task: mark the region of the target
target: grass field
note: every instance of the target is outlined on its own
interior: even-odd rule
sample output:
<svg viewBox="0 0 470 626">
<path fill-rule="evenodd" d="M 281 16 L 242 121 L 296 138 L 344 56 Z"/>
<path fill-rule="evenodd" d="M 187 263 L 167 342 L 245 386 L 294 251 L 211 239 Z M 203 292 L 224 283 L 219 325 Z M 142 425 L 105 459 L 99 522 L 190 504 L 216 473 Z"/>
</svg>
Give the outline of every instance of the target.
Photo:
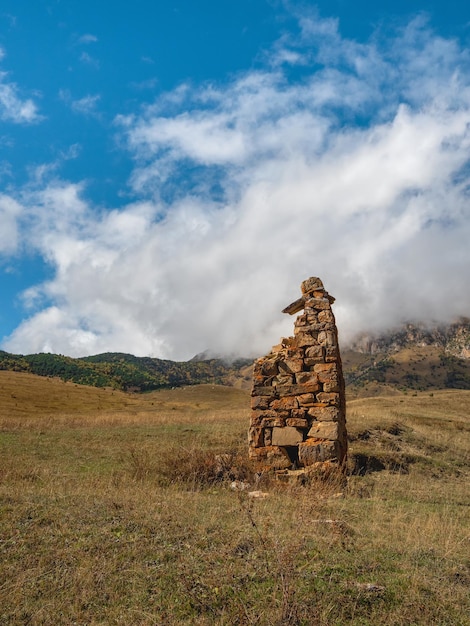
<svg viewBox="0 0 470 626">
<path fill-rule="evenodd" d="M 207 385 L 136 395 L 85 387 L 13 372 L 0 372 L 0 625 L 257 625 L 262 626 L 339 625 L 468 625 L 470 612 L 469 480 L 470 476 L 470 391 L 448 391 L 356 399 L 348 402 L 348 429 L 350 437 L 350 473 L 346 482 L 334 475 L 303 487 L 280 484 L 262 476 L 256 483 L 246 460 L 249 394 L 242 390 Z M 229 487 L 232 479 L 251 480 L 252 488 L 269 494 L 256 500 Z"/>
</svg>

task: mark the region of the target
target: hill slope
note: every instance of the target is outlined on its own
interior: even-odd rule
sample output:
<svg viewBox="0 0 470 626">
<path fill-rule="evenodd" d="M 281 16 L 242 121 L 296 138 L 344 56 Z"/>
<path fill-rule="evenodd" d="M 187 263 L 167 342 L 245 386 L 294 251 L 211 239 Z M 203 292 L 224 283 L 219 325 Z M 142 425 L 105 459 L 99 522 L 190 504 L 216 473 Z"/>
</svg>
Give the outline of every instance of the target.
<svg viewBox="0 0 470 626">
<path fill-rule="evenodd" d="M 110 387 L 126 391 L 147 391 L 165 388 L 205 383 L 227 383 L 228 379 L 239 378 L 239 369 L 251 363 L 251 360 L 243 359 L 229 363 L 219 359 L 213 359 L 202 361 L 177 362 L 147 357 L 136 357 L 132 355 L 120 353 L 108 353 L 82 358 L 74 358 L 52 354 L 15 355 L 0 350 L 0 369 L 35 374 L 40 376 L 57 377 L 66 381 L 98 387 Z"/>
<path fill-rule="evenodd" d="M 407 324 L 402 327 L 381 335 L 363 334 L 347 349 L 342 351 L 343 364 L 346 382 L 351 392 L 362 393 L 366 391 L 370 394 L 374 390 L 383 392 L 384 388 L 406 390 L 427 390 L 453 388 L 458 389 L 470 389 L 470 319 L 463 318 L 457 322 L 449 325 L 437 325 L 430 327 L 418 324 Z"/>
<path fill-rule="evenodd" d="M 416 324 L 408 324 L 398 329 L 379 335 L 362 335 L 347 348 L 342 348 L 343 371 L 350 396 L 373 395 L 407 390 L 470 389 L 470 320 L 465 318 L 452 325 L 428 327 Z M 241 388 L 251 388 L 252 359 L 225 360 L 220 358 L 208 358 L 209 354 L 203 353 L 186 362 L 180 362 L 120 353 L 107 353 L 78 359 L 51 354 L 15 355 L 0 351 L 0 370 L 10 370 L 50 377 L 57 377 L 66 381 L 98 387 L 109 387 L 125 391 L 147 391 L 205 383 L 223 384 Z"/>
</svg>

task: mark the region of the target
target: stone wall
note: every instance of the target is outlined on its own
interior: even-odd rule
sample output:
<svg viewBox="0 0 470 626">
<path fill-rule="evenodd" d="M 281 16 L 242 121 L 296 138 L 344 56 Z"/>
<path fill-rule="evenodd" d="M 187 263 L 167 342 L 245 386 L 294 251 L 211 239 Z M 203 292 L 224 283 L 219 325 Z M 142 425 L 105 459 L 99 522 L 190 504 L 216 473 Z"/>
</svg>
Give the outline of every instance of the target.
<svg viewBox="0 0 470 626">
<path fill-rule="evenodd" d="M 302 296 L 282 311 L 291 315 L 301 312 L 295 321 L 293 337 L 285 338 L 268 355 L 257 360 L 254 364 L 251 420 L 249 432 L 249 455 L 261 468 L 290 469 L 306 467 L 325 462 L 341 465 L 346 460 L 347 442 L 345 421 L 345 392 L 335 319 L 330 305 L 335 301 L 326 291 L 320 279 L 312 276 L 301 284 Z"/>
</svg>

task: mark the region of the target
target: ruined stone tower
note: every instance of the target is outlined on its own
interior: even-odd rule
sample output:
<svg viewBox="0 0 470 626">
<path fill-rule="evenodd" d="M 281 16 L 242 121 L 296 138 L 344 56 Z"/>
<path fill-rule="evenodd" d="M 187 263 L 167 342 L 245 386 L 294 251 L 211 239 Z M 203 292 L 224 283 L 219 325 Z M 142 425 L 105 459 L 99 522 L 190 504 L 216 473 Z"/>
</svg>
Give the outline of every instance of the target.
<svg viewBox="0 0 470 626">
<path fill-rule="evenodd" d="M 328 294 L 319 278 L 311 277 L 301 283 L 302 296 L 282 311 L 291 315 L 303 311 L 295 320 L 294 337 L 284 338 L 268 355 L 257 360 L 254 364 L 251 420 L 249 432 L 249 455 L 260 467 L 278 469 L 300 468 L 326 462 L 340 465 L 345 461 L 347 449 L 345 410 L 345 392 L 335 319 L 331 308 L 334 298 Z"/>
</svg>

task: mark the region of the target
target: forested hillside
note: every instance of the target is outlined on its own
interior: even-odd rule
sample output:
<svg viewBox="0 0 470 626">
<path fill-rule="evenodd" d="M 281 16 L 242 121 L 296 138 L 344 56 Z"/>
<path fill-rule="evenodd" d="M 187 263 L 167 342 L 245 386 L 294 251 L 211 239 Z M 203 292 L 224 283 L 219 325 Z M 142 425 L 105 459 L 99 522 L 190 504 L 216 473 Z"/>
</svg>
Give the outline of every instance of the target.
<svg viewBox="0 0 470 626">
<path fill-rule="evenodd" d="M 250 360 L 242 359 L 229 363 L 219 359 L 199 361 L 178 362 L 147 357 L 138 357 L 121 353 L 108 353 L 82 358 L 74 358 L 46 353 L 27 355 L 15 355 L 0 350 L 0 369 L 30 373 L 42 376 L 57 377 L 63 380 L 98 387 L 110 387 L 127 391 L 148 391 L 164 388 L 205 383 L 227 383 L 227 378 L 237 374 L 240 368 L 249 364 Z"/>
</svg>

